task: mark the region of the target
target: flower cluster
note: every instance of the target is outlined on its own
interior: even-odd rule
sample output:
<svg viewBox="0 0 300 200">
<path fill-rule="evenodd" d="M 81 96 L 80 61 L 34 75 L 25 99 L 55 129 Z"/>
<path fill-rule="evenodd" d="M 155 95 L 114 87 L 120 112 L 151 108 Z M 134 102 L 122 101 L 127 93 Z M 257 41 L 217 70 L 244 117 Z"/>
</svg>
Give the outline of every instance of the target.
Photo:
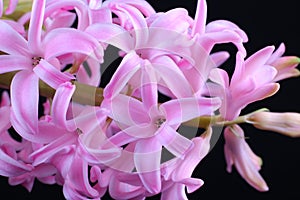
<svg viewBox="0 0 300 200">
<path fill-rule="evenodd" d="M 210 140 L 214 133 L 213 126 L 224 126 L 225 145 L 224 149 L 228 173 L 234 166 L 247 183 L 259 191 L 268 191 L 268 186 L 259 172 L 262 163 L 260 158 L 254 153 L 246 142 L 243 130 L 238 123 L 249 123 L 260 129 L 274 131 L 293 137 L 298 137 L 300 122 L 296 121 L 284 123 L 291 118 L 299 118 L 297 113 L 275 113 L 260 110 L 241 117 L 241 112 L 247 105 L 274 95 L 279 89 L 278 81 L 300 75 L 297 67 L 300 61 L 297 56 L 285 56 L 285 45 L 281 44 L 277 49 L 273 46 L 268 46 L 249 56 L 244 45 L 248 40 L 247 34 L 234 23 L 226 20 L 217 20 L 206 23 L 207 6 L 205 0 L 198 0 L 196 16 L 192 18 L 184 8 L 177 8 L 164 12 L 156 12 L 148 2 L 143 0 L 42 0 L 24 1 L 18 0 L 0 1 L 0 85 L 4 90 L 0 103 L 0 175 L 7 177 L 11 185 L 21 184 L 30 192 L 36 179 L 46 184 L 58 184 L 62 186 L 65 198 L 74 200 L 89 199 L 99 199 L 108 192 L 113 199 L 143 199 L 160 193 L 162 199 L 187 199 L 185 191 L 190 193 L 200 188 L 204 183 L 201 179 L 191 177 L 195 168 L 211 149 Z M 236 45 L 235 66 L 232 77 L 221 66 L 231 55 L 225 51 L 214 52 L 215 45 L 229 43 Z M 111 71 L 108 83 L 101 88 L 106 67 L 106 63 L 115 58 L 122 58 L 115 71 Z M 182 126 L 193 126 L 196 131 L 205 130 L 200 134 L 180 132 Z M 116 54 L 107 53 L 110 47 L 118 49 Z"/>
</svg>

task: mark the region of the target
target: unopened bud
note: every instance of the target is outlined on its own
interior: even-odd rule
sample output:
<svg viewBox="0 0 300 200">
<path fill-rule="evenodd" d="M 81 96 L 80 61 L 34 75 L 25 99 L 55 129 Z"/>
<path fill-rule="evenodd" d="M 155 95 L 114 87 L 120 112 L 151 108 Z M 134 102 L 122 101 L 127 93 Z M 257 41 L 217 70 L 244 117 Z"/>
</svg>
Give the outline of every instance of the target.
<svg viewBox="0 0 300 200">
<path fill-rule="evenodd" d="M 284 113 L 264 112 L 256 112 L 258 113 L 254 113 L 247 118 L 247 122 L 253 124 L 253 126 L 259 129 L 264 130 L 273 131 L 291 137 L 300 137 L 300 114 L 298 113 L 288 112 Z"/>
</svg>

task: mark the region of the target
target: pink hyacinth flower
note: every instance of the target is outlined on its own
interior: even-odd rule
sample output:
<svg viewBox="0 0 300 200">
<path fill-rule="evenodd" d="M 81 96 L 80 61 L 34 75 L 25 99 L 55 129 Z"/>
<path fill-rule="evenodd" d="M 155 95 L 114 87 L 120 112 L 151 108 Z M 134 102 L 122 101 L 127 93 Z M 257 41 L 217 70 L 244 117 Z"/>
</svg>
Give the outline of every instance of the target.
<svg viewBox="0 0 300 200">
<path fill-rule="evenodd" d="M 243 130 L 237 125 L 233 125 L 225 128 L 224 132 L 225 142 L 224 150 L 227 166 L 227 171 L 230 173 L 232 170 L 232 166 L 234 165 L 238 172 L 243 178 L 246 181 L 253 187 L 259 191 L 268 191 L 268 187 L 266 183 L 262 177 L 259 173 L 260 168 L 261 170 L 262 161 L 260 157 L 253 153 L 253 152 L 245 140 Z"/>
<path fill-rule="evenodd" d="M 213 84 L 209 86 L 213 86 L 209 90 L 213 96 L 220 96 L 223 100 L 222 105 L 220 109 L 221 114 L 225 119 L 230 120 L 236 118 L 244 107 L 251 103 L 265 98 L 271 96 L 277 92 L 279 88 L 278 84 L 273 82 L 274 79 L 278 71 L 273 66 L 266 64 L 266 63 L 274 50 L 274 46 L 269 46 L 271 47 L 266 47 L 255 53 L 245 60 L 240 52 L 237 53 L 236 60 L 236 64 L 234 72 L 230 81 L 226 71 L 218 68 L 213 70 L 210 75 L 210 79 L 217 84 L 217 86 Z"/>
<path fill-rule="evenodd" d="M 160 165 L 160 160 L 162 147 L 164 147 L 177 157 L 182 157 L 188 149 L 192 147 L 192 142 L 183 136 L 179 134 L 176 130 L 181 123 L 202 115 L 211 115 L 218 107 L 220 103 L 218 99 L 200 98 L 186 98 L 174 99 L 158 105 L 157 88 L 157 83 L 156 76 L 150 65 L 145 64 L 141 68 L 141 94 L 142 102 L 134 98 L 121 94 L 104 99 L 102 106 L 111 111 L 110 117 L 117 122 L 122 130 L 109 138 L 109 141 L 117 146 L 121 146 L 130 143 L 135 142 L 134 155 L 134 161 L 136 169 L 140 176 L 141 180 L 149 192 L 154 194 L 159 192 L 161 188 Z"/>
<path fill-rule="evenodd" d="M 274 52 L 267 62 L 267 64 L 274 66 L 278 72 L 275 78 L 274 77 L 274 82 L 293 77 L 297 77 L 300 76 L 300 72 L 299 71 L 296 67 L 298 66 L 300 62 L 300 58 L 296 56 L 283 56 L 283 55 L 285 52 L 285 47 L 284 43 L 281 43 L 277 50 Z"/>
</svg>

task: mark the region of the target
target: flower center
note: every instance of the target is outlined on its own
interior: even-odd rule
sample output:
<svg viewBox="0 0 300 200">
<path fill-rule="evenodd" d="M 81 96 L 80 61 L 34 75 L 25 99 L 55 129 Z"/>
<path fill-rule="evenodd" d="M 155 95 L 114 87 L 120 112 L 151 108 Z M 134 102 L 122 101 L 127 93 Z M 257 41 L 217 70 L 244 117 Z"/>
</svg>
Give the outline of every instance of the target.
<svg viewBox="0 0 300 200">
<path fill-rule="evenodd" d="M 32 58 L 32 66 L 34 67 L 38 65 L 42 58 L 43 57 L 35 56 L 33 57 Z"/>
<path fill-rule="evenodd" d="M 165 118 L 159 118 L 155 121 L 154 125 L 155 124 L 157 128 L 160 128 L 161 126 L 166 120 Z"/>
</svg>

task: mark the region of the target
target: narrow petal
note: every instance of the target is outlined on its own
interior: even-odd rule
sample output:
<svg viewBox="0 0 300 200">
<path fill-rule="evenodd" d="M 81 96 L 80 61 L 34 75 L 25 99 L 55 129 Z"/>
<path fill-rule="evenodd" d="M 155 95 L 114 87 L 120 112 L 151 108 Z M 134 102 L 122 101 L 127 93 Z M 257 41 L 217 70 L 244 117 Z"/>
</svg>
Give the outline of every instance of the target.
<svg viewBox="0 0 300 200">
<path fill-rule="evenodd" d="M 152 22 L 150 26 L 152 29 L 152 27 L 157 28 L 162 28 L 178 32 L 179 33 L 186 33 L 189 27 L 192 20 L 189 16 L 187 10 L 182 8 L 175 8 L 163 13 Z"/>
<path fill-rule="evenodd" d="M 95 132 L 82 134 L 79 137 L 79 142 L 81 150 L 81 154 L 84 156 L 84 160 L 85 160 L 90 163 L 97 164 L 101 164 L 111 162 L 113 161 L 121 155 L 121 149 L 119 148 L 114 147 L 110 146 L 110 148 L 103 148 L 103 145 L 95 146 L 94 145 L 92 140 L 96 140 L 100 138 L 99 137 L 98 135 L 103 134 L 105 134 L 101 132 L 99 133 L 100 132 L 93 131 Z M 103 141 L 101 137 L 100 139 L 103 143 Z"/>
<path fill-rule="evenodd" d="M 142 12 L 146 17 L 149 17 L 151 15 L 156 13 L 156 12 L 149 2 L 145 1 L 135 0 L 115 0 L 113 1 L 104 1 L 103 3 L 103 7 L 110 6 L 108 5 L 112 3 L 121 4 L 119 3 L 125 4 L 123 3 L 128 4 L 136 8 Z"/>
<path fill-rule="evenodd" d="M 126 14 L 128 18 L 131 22 L 135 32 L 134 31 L 135 37 L 135 48 L 139 47 L 148 40 L 149 32 L 148 34 L 147 27 L 147 23 L 145 18 L 139 10 L 131 6 L 129 6 L 125 4 L 121 4 L 119 5 L 115 5 L 116 9 Z"/>
<path fill-rule="evenodd" d="M 90 197 L 91 199 L 95 199 L 98 197 L 99 193 L 93 188 L 92 187 L 89 182 L 89 177 L 88 172 L 89 174 L 88 163 L 80 156 L 83 156 L 78 153 L 76 153 L 72 161 L 72 166 L 69 171 L 66 181 L 64 185 L 64 191 L 66 191 L 66 187 L 71 187 L 70 189 L 72 193 L 74 192 L 85 197 Z M 74 194 L 66 194 L 66 198 L 70 195 L 72 196 Z"/>
<path fill-rule="evenodd" d="M 11 125 L 10 122 L 10 117 L 9 119 L 10 113 L 10 107 L 6 106 L 8 107 L 0 107 L 0 133 L 1 133 L 8 130 L 9 129 Z M 2 140 L 4 139 L 1 136 Z"/>
<path fill-rule="evenodd" d="M 65 164 L 65 162 L 61 162 L 64 160 L 60 156 L 69 152 L 71 147 L 70 146 L 76 142 L 78 138 L 75 134 L 71 133 L 65 132 L 65 134 L 48 144 L 37 150 L 31 154 L 29 158 L 34 160 L 33 161 L 33 165 L 36 166 L 40 164 L 45 163 L 52 159 L 56 156 L 58 156 L 60 161 L 61 165 Z"/>
<path fill-rule="evenodd" d="M 168 151 L 169 151 L 174 155 L 177 157 L 182 158 L 184 157 L 186 152 L 193 146 L 193 142 L 187 138 L 181 135 L 172 128 L 170 126 L 166 125 L 160 131 L 160 133 L 158 133 L 159 139 L 164 147 L 166 147 Z"/>
<path fill-rule="evenodd" d="M 2 17 L 3 13 L 3 7 L 4 9 L 3 5 L 3 1 L 4 0 L 0 1 L 0 19 Z"/>
<path fill-rule="evenodd" d="M 33 54 L 41 54 L 42 49 L 41 48 L 41 44 L 42 28 L 44 20 L 44 16 L 46 0 L 41 0 L 37 1 L 33 1 L 32 7 L 30 20 L 28 32 L 28 46 L 30 50 Z"/>
<path fill-rule="evenodd" d="M 274 46 L 268 46 L 258 51 L 249 57 L 245 62 L 245 65 L 248 67 L 246 68 L 247 72 L 245 73 L 251 74 L 255 72 L 257 70 L 262 66 L 265 65 L 272 54 L 275 48 Z"/>
<path fill-rule="evenodd" d="M 76 86 L 71 84 L 70 82 L 67 82 L 63 84 L 57 89 L 53 100 L 51 112 L 52 113 L 53 121 L 58 127 L 65 128 L 69 131 L 75 131 L 76 128 L 74 122 L 71 120 L 67 121 L 67 113 L 71 100 L 73 94 L 76 88 Z"/>
<path fill-rule="evenodd" d="M 4 52 L 8 54 L 15 55 L 22 55 L 30 57 L 30 54 L 28 50 L 27 43 L 23 36 L 19 34 L 19 33 L 6 23 L 2 21 L 0 21 L 0 34 L 1 38 L 5 38 L 5 40 L 2 40 L 0 44 L 0 51 Z"/>
<path fill-rule="evenodd" d="M 157 58 L 154 60 L 152 62 L 154 68 L 158 73 L 159 75 L 166 85 L 177 98 L 191 97 L 193 93 L 190 85 L 185 77 L 178 67 L 171 58 L 166 56 L 162 56 L 162 57 Z"/>
<path fill-rule="evenodd" d="M 262 164 L 257 162 L 257 159 L 253 160 L 253 155 L 255 155 L 250 148 L 246 142 L 244 137 L 244 133 L 242 129 L 238 125 L 234 125 L 234 126 L 226 128 L 224 132 L 225 140 L 225 144 L 224 148 L 227 149 L 225 156 L 229 154 L 236 168 L 239 173 L 244 179 L 246 181 L 253 187 L 260 191 L 267 191 L 268 187 L 266 183 L 260 174 L 259 175 L 260 166 L 256 166 L 259 164 Z"/>
<path fill-rule="evenodd" d="M 158 95 L 157 84 L 157 80 L 155 72 L 152 66 L 149 62 L 146 62 L 142 68 L 141 79 L 142 82 L 141 89 L 142 100 L 144 105 L 146 109 L 150 110 L 151 108 L 155 108 L 157 107 Z"/>
<path fill-rule="evenodd" d="M 30 71 L 25 70 L 17 73 L 14 77 L 11 84 L 11 96 L 12 112 L 15 117 L 12 121 L 12 126 L 17 125 L 13 128 L 15 128 L 19 134 L 25 133 L 32 134 L 36 134 L 38 131 L 38 111 L 39 91 L 38 77 L 34 73 Z"/>
<path fill-rule="evenodd" d="M 124 57 L 118 68 L 112 77 L 109 83 L 105 88 L 104 90 L 104 94 L 103 94 L 105 98 L 111 99 L 118 95 L 121 90 L 125 87 L 128 82 L 133 76 L 140 68 L 141 59 L 140 58 L 135 52 L 131 52 Z"/>
<path fill-rule="evenodd" d="M 76 18 L 76 14 L 68 11 L 61 11 L 56 14 L 55 15 L 51 21 L 48 17 L 45 21 L 45 26 L 47 31 L 54 30 L 52 29 L 66 27 L 71 27 L 73 23 L 74 23 Z"/>
<path fill-rule="evenodd" d="M 12 14 L 15 10 L 17 8 L 18 0 L 9 0 L 9 2 L 8 6 L 5 11 L 5 14 L 8 15 Z"/>
<path fill-rule="evenodd" d="M 185 185 L 177 183 L 178 184 L 173 184 L 175 185 L 168 188 L 168 189 L 163 191 L 161 197 L 163 199 L 169 199 L 184 200 L 188 200 L 185 190 Z"/>
<path fill-rule="evenodd" d="M 185 98 L 181 99 L 171 100 L 167 102 L 160 105 L 160 109 L 166 114 L 167 122 L 170 124 L 179 124 L 181 123 L 192 119 L 203 115 L 211 115 L 220 105 L 220 99 L 216 98 Z"/>
<path fill-rule="evenodd" d="M 112 45 L 126 52 L 128 52 L 133 49 L 134 49 L 134 41 L 129 32 L 122 27 L 115 24 L 103 24 L 97 23 L 88 27 L 85 32 L 92 35 L 94 37 L 99 41 L 108 44 Z"/>
<path fill-rule="evenodd" d="M 10 100 L 9 93 L 7 91 L 3 91 L 1 95 L 0 102 L 0 107 L 9 106 L 10 106 Z"/>
<path fill-rule="evenodd" d="M 229 78 L 228 74 L 225 70 L 218 68 L 212 70 L 209 77 L 210 79 L 211 80 L 216 83 L 220 85 L 224 88 L 228 88 L 229 86 Z"/>
<path fill-rule="evenodd" d="M 234 23 L 228 20 L 214 20 L 207 24 L 206 28 L 206 32 L 208 33 L 215 32 L 222 32 L 227 30 L 236 32 L 242 40 L 243 42 L 247 42 L 248 41 L 248 37 L 246 33 L 239 27 Z"/>
<path fill-rule="evenodd" d="M 0 175 L 3 176 L 9 177 L 12 176 L 17 176 L 28 172 L 32 170 L 34 168 L 30 165 L 28 165 L 20 161 L 18 161 L 11 157 L 7 154 L 5 153 L 4 149 L 1 148 L 0 151 Z"/>
<path fill-rule="evenodd" d="M 47 84 L 53 88 L 56 89 L 62 84 L 76 78 L 72 75 L 67 73 L 63 73 L 48 62 L 46 60 L 42 59 L 36 67 L 34 67 L 33 71 L 35 72 L 37 76 Z"/>
<path fill-rule="evenodd" d="M 220 32 L 218 32 L 207 33 L 202 37 L 200 37 L 200 43 L 206 51 L 207 52 L 211 52 L 212 48 L 217 44 L 229 43 L 233 43 L 244 56 L 246 56 L 246 51 L 242 44 L 243 40 L 241 38 L 236 32 L 228 30 Z"/>
<path fill-rule="evenodd" d="M 160 192 L 161 188 L 160 166 L 161 152 L 162 147 L 161 146 L 158 141 L 154 138 L 150 139 L 142 140 L 138 142 L 137 142 L 135 150 L 134 159 L 135 165 L 141 179 L 145 187 L 150 193 L 154 193 L 155 194 Z"/>
<path fill-rule="evenodd" d="M 197 5 L 196 15 L 195 16 L 195 20 L 192 31 L 192 36 L 193 36 L 198 33 L 198 34 L 202 35 L 205 31 L 206 26 L 207 10 L 207 5 L 206 0 L 198 0 Z"/>
<path fill-rule="evenodd" d="M 103 50 L 101 46 L 95 38 L 88 34 L 76 29 L 64 28 L 57 28 L 47 33 L 43 41 L 43 48 L 45 53 L 44 57 L 47 61 L 51 58 L 63 55 L 70 53 L 79 53 L 87 56 L 91 56 L 97 59 L 101 59 L 98 57 L 103 55 Z M 98 51 L 99 55 L 95 55 L 94 51 Z"/>
<path fill-rule="evenodd" d="M 103 107 L 111 111 L 110 116 L 111 118 L 117 122 L 127 126 L 137 125 L 143 123 L 150 122 L 150 117 L 148 116 L 148 112 L 144 107 L 141 101 L 138 100 L 134 98 L 124 95 L 117 95 L 112 101 L 108 103 L 104 100 L 102 107 Z"/>
<path fill-rule="evenodd" d="M 31 58 L 25 57 L 21 55 L 1 55 L 0 58 L 0 66 L 1 64 L 0 70 L 0 74 L 8 72 L 11 72 L 21 70 L 28 70 L 32 69 L 32 62 Z"/>
</svg>

